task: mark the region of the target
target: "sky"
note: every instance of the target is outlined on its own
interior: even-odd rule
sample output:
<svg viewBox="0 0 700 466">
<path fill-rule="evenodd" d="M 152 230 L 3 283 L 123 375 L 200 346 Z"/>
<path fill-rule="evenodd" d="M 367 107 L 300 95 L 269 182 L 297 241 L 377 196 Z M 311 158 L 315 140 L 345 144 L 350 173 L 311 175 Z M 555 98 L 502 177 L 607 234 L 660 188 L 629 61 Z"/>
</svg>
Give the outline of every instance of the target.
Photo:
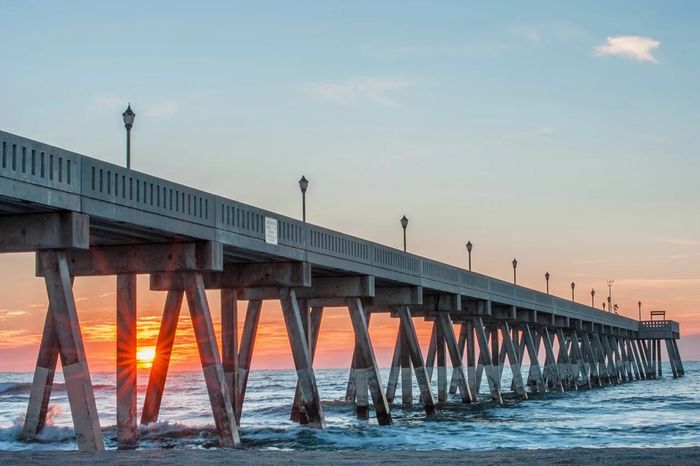
<svg viewBox="0 0 700 466">
<path fill-rule="evenodd" d="M 698 125 L 700 121 L 700 3 L 690 1 L 450 2 L 397 1 L 237 2 L 65 2 L 0 0 L 0 129 L 115 163 L 125 163 L 125 137 L 121 114 L 129 101 L 137 115 L 132 135 L 132 168 L 291 216 L 301 216 L 297 181 L 303 173 L 310 181 L 306 209 L 311 222 L 395 247 L 401 247 L 400 216 L 407 215 L 409 251 L 458 266 L 466 266 L 466 241 L 474 243 L 473 264 L 476 271 L 510 281 L 513 257 L 518 259 L 518 283 L 543 291 L 545 271 L 551 273 L 551 293 L 569 298 L 571 281 L 576 283 L 577 300 L 589 303 L 592 288 L 600 305 L 610 279 L 621 315 L 637 318 L 639 300 L 645 312 L 666 309 L 668 317 L 681 322 L 681 353 L 685 359 L 700 359 L 700 167 Z M 43 283 L 33 276 L 32 254 L 0 256 L 0 330 L 1 370 L 32 370 L 48 301 Z M 114 369 L 114 278 L 80 278 L 74 288 L 91 368 Z M 352 332 L 346 309 L 329 309 L 323 320 L 317 367 L 348 367 L 351 358 Z M 278 304 L 266 302 L 253 367 L 293 367 Z M 139 281 L 139 346 L 154 345 L 164 294 L 148 291 L 146 276 Z M 175 368 L 196 368 L 198 363 L 185 308 L 176 341 Z M 371 331 L 381 364 L 388 364 L 397 324 L 381 317 L 372 322 Z M 209 293 L 214 321 L 219 321 L 218 295 Z M 421 338 L 426 339 L 428 324 L 417 321 Z"/>
</svg>

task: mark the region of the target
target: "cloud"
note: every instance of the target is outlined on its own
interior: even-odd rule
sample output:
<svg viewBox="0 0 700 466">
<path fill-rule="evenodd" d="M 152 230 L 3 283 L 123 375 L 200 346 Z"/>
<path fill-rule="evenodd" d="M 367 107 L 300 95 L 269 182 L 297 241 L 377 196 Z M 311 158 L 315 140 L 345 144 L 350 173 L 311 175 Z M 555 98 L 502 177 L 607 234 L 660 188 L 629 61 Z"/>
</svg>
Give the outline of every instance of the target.
<svg viewBox="0 0 700 466">
<path fill-rule="evenodd" d="M 121 108 L 125 109 L 128 103 L 122 98 L 118 96 L 112 95 L 100 95 L 95 98 L 98 105 L 109 110 L 121 109 Z"/>
<path fill-rule="evenodd" d="M 341 82 L 316 82 L 308 85 L 309 92 L 317 98 L 321 100 L 347 106 L 356 106 L 365 103 L 372 103 L 387 107 L 397 108 L 401 105 L 388 94 L 410 87 L 411 83 L 407 80 L 391 78 L 363 77 L 357 77 Z"/>
<path fill-rule="evenodd" d="M 154 118 L 167 117 L 173 115 L 177 112 L 177 105 L 172 102 L 164 102 L 155 104 L 146 108 L 144 112 L 144 115 L 149 118 Z"/>
<path fill-rule="evenodd" d="M 555 128 L 549 127 L 542 127 L 537 130 L 538 134 L 545 135 L 550 135 L 554 133 L 555 132 Z"/>
<path fill-rule="evenodd" d="M 572 262 L 573 264 L 580 265 L 584 265 L 601 264 L 606 262 L 606 260 L 604 259 L 592 259 L 588 260 L 576 260 Z"/>
<path fill-rule="evenodd" d="M 692 247 L 700 245 L 700 240 L 691 240 L 682 238 L 662 237 L 655 237 L 657 238 L 652 238 L 652 240 L 663 243 L 670 244 L 675 246 L 679 246 Z"/>
<path fill-rule="evenodd" d="M 177 112 L 178 108 L 177 104 L 171 101 L 164 101 L 148 104 L 144 107 L 136 104 L 132 107 L 138 116 L 142 115 L 148 118 L 158 118 L 171 116 Z M 110 111 L 125 110 L 130 103 L 128 100 L 118 96 L 109 94 L 103 94 L 94 97 L 94 101 L 97 106 Z"/>
<path fill-rule="evenodd" d="M 657 63 L 656 58 L 652 55 L 652 51 L 660 46 L 660 42 L 650 38 L 639 36 L 616 36 L 614 37 L 608 37 L 606 42 L 595 47 L 594 51 L 597 55 L 604 56 L 619 56 L 643 62 Z"/>
<path fill-rule="evenodd" d="M 0 322 L 4 322 L 14 317 L 16 317 L 23 316 L 27 314 L 27 312 L 23 310 L 1 309 L 0 312 Z"/>
<path fill-rule="evenodd" d="M 523 26 L 511 28 L 511 32 L 514 36 L 525 39 L 530 42 L 537 44 L 540 43 L 541 38 L 538 29 L 533 27 Z"/>
</svg>

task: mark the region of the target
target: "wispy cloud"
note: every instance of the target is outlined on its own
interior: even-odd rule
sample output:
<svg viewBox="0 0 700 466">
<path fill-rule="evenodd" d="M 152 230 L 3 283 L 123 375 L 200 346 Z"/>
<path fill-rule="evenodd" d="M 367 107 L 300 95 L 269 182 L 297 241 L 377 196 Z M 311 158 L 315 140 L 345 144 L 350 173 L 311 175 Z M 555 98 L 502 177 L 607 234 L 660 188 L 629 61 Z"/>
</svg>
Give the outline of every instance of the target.
<svg viewBox="0 0 700 466">
<path fill-rule="evenodd" d="M 177 105 L 173 102 L 162 102 L 150 106 L 145 109 L 144 115 L 149 118 L 158 118 L 171 116 L 175 114 L 178 110 Z"/>
<path fill-rule="evenodd" d="M 114 110 L 124 108 L 126 108 L 126 101 L 121 97 L 115 95 L 106 94 L 102 95 L 95 96 L 95 100 L 98 105 L 109 110 Z"/>
<path fill-rule="evenodd" d="M 550 135 L 554 133 L 555 132 L 555 128 L 551 127 L 540 127 L 542 128 L 538 128 L 537 133 L 543 135 Z"/>
<path fill-rule="evenodd" d="M 604 263 L 607 261 L 604 259 L 592 259 L 588 260 L 576 260 L 572 262 L 573 264 L 580 265 L 584 265 L 599 264 Z"/>
<path fill-rule="evenodd" d="M 639 36 L 616 36 L 607 38 L 606 42 L 599 45 L 594 48 L 594 52 L 598 55 L 605 56 L 619 56 L 643 62 L 657 63 L 657 59 L 651 53 L 660 46 L 660 42 L 650 38 Z"/>
<path fill-rule="evenodd" d="M 515 36 L 536 44 L 540 43 L 541 38 L 539 30 L 537 28 L 530 26 L 518 26 L 511 28 L 511 33 Z"/>
<path fill-rule="evenodd" d="M 173 115 L 178 112 L 178 107 L 176 103 L 172 101 L 160 101 L 162 102 L 142 103 L 143 107 L 136 103 L 131 106 L 138 116 L 144 116 L 148 118 L 156 118 L 167 117 Z M 126 98 L 111 94 L 102 94 L 94 97 L 94 101 L 97 106 L 110 111 L 120 110 L 124 110 L 130 102 Z"/>
<path fill-rule="evenodd" d="M 372 77 L 357 77 L 343 81 L 330 81 L 310 83 L 307 87 L 308 91 L 314 96 L 321 100 L 347 106 L 355 106 L 368 103 L 395 108 L 401 105 L 391 94 L 409 87 L 411 83 L 405 79 Z"/>
<path fill-rule="evenodd" d="M 4 322 L 14 317 L 16 317 L 23 316 L 27 314 L 27 312 L 23 310 L 1 309 L 0 312 L 0 322 Z"/>
<path fill-rule="evenodd" d="M 700 240 L 695 240 L 682 238 L 662 237 L 656 237 L 651 240 L 663 243 L 670 244 L 676 246 L 682 246 L 689 247 L 700 246 Z"/>
</svg>

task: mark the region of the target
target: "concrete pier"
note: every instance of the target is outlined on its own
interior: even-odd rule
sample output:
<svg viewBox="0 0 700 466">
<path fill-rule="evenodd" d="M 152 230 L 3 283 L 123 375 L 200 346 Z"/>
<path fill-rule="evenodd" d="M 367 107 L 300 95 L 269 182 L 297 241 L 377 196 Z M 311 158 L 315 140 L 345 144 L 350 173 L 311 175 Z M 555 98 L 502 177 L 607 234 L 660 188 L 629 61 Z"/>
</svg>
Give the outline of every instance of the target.
<svg viewBox="0 0 700 466">
<path fill-rule="evenodd" d="M 313 364 L 324 314 L 348 311 L 355 343 L 345 400 L 355 403 L 357 416 L 366 419 L 373 411 L 379 425 L 392 425 L 391 405 L 401 382 L 401 403 L 408 405 L 420 400 L 427 416 L 440 416 L 440 403 L 454 398 L 467 404 L 478 400 L 482 377 L 486 377 L 489 392 L 480 396 L 500 405 L 507 391 L 523 400 L 547 391 L 572 391 L 661 377 L 662 350 L 668 355 L 672 378 L 685 375 L 676 340 L 680 338 L 678 323 L 670 320 L 641 322 L 338 232 L 1 131 L 2 160 L 21 157 L 22 163 L 2 164 L 0 174 L 0 252 L 36 252 L 37 274 L 45 280 L 49 303 L 22 438 L 31 439 L 44 428 L 57 360 L 61 358 L 79 450 L 99 451 L 104 445 L 72 287 L 75 277 L 116 276 L 117 440 L 119 448 L 138 447 L 136 388 L 137 297 L 136 275 L 149 275 L 151 290 L 167 292 L 154 360 L 141 413 L 141 424 L 157 422 L 182 303 L 187 300 L 220 445 L 233 448 L 241 443 L 238 434 L 263 300 L 279 301 L 298 379 L 290 418 L 314 428 L 326 427 Z M 368 327 L 374 313 L 387 313 L 399 322 L 388 383 L 383 382 Z M 222 339 L 218 342 L 205 290 L 219 290 L 222 306 Z M 430 344 L 422 349 L 416 334 L 414 319 L 425 319 L 433 324 Z M 237 316 L 239 300 L 248 302 L 241 338 L 238 342 Z M 35 171 L 39 159 L 49 168 Z M 421 396 L 413 397 L 414 379 Z M 530 368 L 526 375 L 521 369 L 526 362 Z"/>
</svg>

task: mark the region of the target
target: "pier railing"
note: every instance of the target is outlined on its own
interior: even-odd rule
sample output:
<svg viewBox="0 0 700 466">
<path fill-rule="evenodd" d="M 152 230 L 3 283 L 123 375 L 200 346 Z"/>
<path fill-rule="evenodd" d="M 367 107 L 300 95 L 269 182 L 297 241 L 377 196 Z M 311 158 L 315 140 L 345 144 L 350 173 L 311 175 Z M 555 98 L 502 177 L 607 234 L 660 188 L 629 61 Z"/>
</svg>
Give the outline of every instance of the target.
<svg viewBox="0 0 700 466">
<path fill-rule="evenodd" d="M 642 338 L 660 339 L 669 338 L 679 338 L 679 323 L 671 320 L 648 320 L 648 321 L 639 321 L 639 337 Z"/>
<path fill-rule="evenodd" d="M 494 299 L 499 302 L 634 331 L 639 330 L 637 321 L 490 277 L 318 226 L 186 186 L 4 132 L 0 130 L 0 178 L 15 180 L 16 184 L 0 183 L 0 196 L 27 201 L 53 209 L 75 210 L 106 221 L 123 222 L 176 235 L 220 241 L 227 247 L 253 250 L 258 253 L 294 260 L 304 260 L 321 267 L 342 269 L 352 273 L 371 274 L 383 279 L 481 299 Z M 277 221 L 277 244 L 267 244 L 265 233 L 266 217 Z"/>
</svg>

